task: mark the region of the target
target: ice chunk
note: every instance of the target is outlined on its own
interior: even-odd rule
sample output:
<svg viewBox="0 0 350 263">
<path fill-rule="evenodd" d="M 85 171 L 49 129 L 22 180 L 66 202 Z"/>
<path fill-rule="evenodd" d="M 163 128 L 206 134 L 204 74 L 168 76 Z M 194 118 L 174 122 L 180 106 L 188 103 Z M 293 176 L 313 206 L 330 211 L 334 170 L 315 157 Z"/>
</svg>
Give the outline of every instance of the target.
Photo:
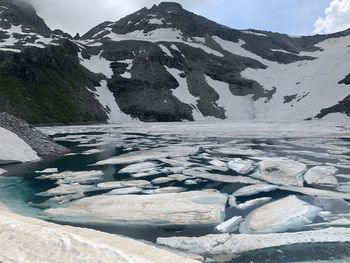
<svg viewBox="0 0 350 263">
<path fill-rule="evenodd" d="M 175 193 L 156 195 L 123 195 L 119 196 L 109 195 L 102 195 L 84 198 L 73 202 L 61 208 L 56 208 L 45 210 L 44 214 L 49 217 L 70 222 L 89 223 L 87 222 L 102 223 L 107 223 L 117 225 L 123 225 L 127 224 L 136 225 L 207 225 L 214 226 L 224 221 L 225 215 L 225 208 L 227 200 L 227 195 L 210 191 L 194 191 L 192 192 Z"/>
<path fill-rule="evenodd" d="M 132 181 L 116 181 L 100 183 L 97 186 L 97 188 L 105 190 L 109 190 L 121 188 L 130 187 L 137 187 L 141 188 L 151 186 L 151 183 L 147 181 L 143 180 L 134 180 Z"/>
<path fill-rule="evenodd" d="M 236 197 L 234 195 L 230 195 L 228 201 L 230 207 L 232 208 L 237 206 Z"/>
<path fill-rule="evenodd" d="M 244 203 L 242 203 L 236 206 L 236 208 L 242 210 L 246 210 L 254 206 L 259 206 L 264 204 L 268 202 L 273 198 L 269 197 L 265 197 L 263 198 L 262 198 L 250 200 Z"/>
<path fill-rule="evenodd" d="M 283 232 L 291 229 L 296 230 L 301 229 L 305 225 L 311 223 L 321 210 L 320 208 L 312 205 L 297 198 L 297 197 L 294 195 L 287 197 L 260 207 L 251 212 L 245 219 L 240 228 L 240 232 L 249 234 L 264 233 Z"/>
<path fill-rule="evenodd" d="M 142 151 L 132 152 L 118 156 L 105 160 L 97 162 L 95 165 L 123 164 L 131 163 L 135 163 L 142 162 L 150 160 L 158 160 L 164 158 L 170 158 L 187 156 L 196 153 L 199 149 L 195 147 L 183 146 L 169 146 L 167 147 L 162 147 L 149 150 Z"/>
<path fill-rule="evenodd" d="M 58 196 L 74 194 L 89 192 L 98 190 L 95 188 L 97 187 L 86 185 L 82 185 L 75 183 L 77 184 L 66 185 L 68 184 L 62 184 L 45 192 L 42 192 L 35 195 L 40 196 L 49 196 L 47 197 L 54 196 Z"/>
<path fill-rule="evenodd" d="M 334 220 L 330 222 L 325 222 L 321 223 L 311 224 L 307 225 L 307 227 L 322 227 L 322 228 L 326 227 L 330 227 L 335 226 L 333 227 L 346 226 L 350 226 L 350 220 L 345 218 L 339 218 L 341 219 Z"/>
<path fill-rule="evenodd" d="M 178 193 L 183 192 L 187 189 L 180 187 L 165 187 L 163 188 L 147 190 L 144 190 L 143 193 L 148 194 L 161 194 L 174 193 Z"/>
<path fill-rule="evenodd" d="M 174 179 L 167 177 L 159 177 L 161 178 L 157 178 L 151 181 L 152 184 L 161 184 L 168 183 L 174 181 Z"/>
<path fill-rule="evenodd" d="M 208 163 L 211 164 L 212 166 L 225 167 L 226 167 L 227 164 L 225 162 L 215 159 L 213 160 L 212 160 Z"/>
<path fill-rule="evenodd" d="M 228 163 L 229 170 L 230 169 L 240 174 L 244 174 L 243 175 L 247 174 L 253 170 L 253 162 L 250 160 L 243 160 L 240 158 L 236 158 L 232 160 Z"/>
<path fill-rule="evenodd" d="M 350 193 L 350 184 L 348 183 L 342 183 L 344 184 L 340 184 L 336 189 L 338 191 L 346 193 Z"/>
<path fill-rule="evenodd" d="M 240 216 L 236 217 L 234 217 L 226 221 L 215 227 L 216 230 L 222 233 L 231 233 L 235 231 L 239 228 L 239 224 L 243 221 L 243 218 Z"/>
<path fill-rule="evenodd" d="M 105 174 L 101 171 L 94 170 L 92 171 L 84 171 L 76 172 L 68 171 L 60 173 L 56 173 L 48 175 L 42 175 L 38 177 L 37 178 L 37 179 L 44 180 L 58 180 L 57 183 L 60 184 L 70 184 L 74 183 L 87 184 L 102 180 L 102 176 Z"/>
<path fill-rule="evenodd" d="M 262 155 L 265 153 L 259 150 L 249 149 L 244 149 L 236 147 L 231 147 L 225 146 L 227 147 L 217 148 L 211 149 L 212 152 L 227 155 L 247 156 L 255 156 Z"/>
<path fill-rule="evenodd" d="M 130 165 L 120 170 L 118 173 L 130 173 L 128 174 L 135 173 L 146 172 L 153 171 L 159 166 L 157 163 L 151 162 L 145 162 L 143 163 L 138 163 Z"/>
<path fill-rule="evenodd" d="M 252 184 L 257 184 L 261 183 L 261 182 L 248 177 L 242 176 L 234 176 L 217 174 L 205 172 L 204 170 L 194 168 L 192 169 L 188 169 L 183 171 L 183 174 L 186 175 L 195 177 L 199 178 L 218 182 L 229 183 L 233 183 Z"/>
<path fill-rule="evenodd" d="M 1 175 L 7 172 L 6 170 L 0 168 L 0 175 Z"/>
<path fill-rule="evenodd" d="M 108 195 L 122 195 L 135 194 L 142 193 L 143 189 L 138 187 L 129 187 L 125 188 L 117 189 L 111 191 L 106 194 Z"/>
<path fill-rule="evenodd" d="M 282 190 L 300 193 L 307 195 L 321 197 L 328 197 L 342 199 L 350 200 L 350 194 L 348 193 L 344 193 L 335 191 L 319 189 L 305 187 L 287 186 L 279 186 L 278 188 Z"/>
<path fill-rule="evenodd" d="M 45 174 L 58 173 L 58 169 L 56 168 L 47 168 L 47 169 L 40 171 L 35 171 L 35 173 L 40 174 Z"/>
<path fill-rule="evenodd" d="M 190 179 L 191 179 L 195 178 L 192 176 L 188 176 L 181 174 L 171 174 L 173 175 L 169 175 L 168 178 L 170 178 L 180 182 Z"/>
<path fill-rule="evenodd" d="M 71 194 L 59 196 L 55 196 L 51 198 L 47 201 L 44 203 L 49 202 L 53 202 L 57 203 L 62 204 L 75 200 L 85 197 L 84 193 L 74 193 L 76 194 Z"/>
<path fill-rule="evenodd" d="M 257 194 L 264 192 L 269 192 L 274 191 L 279 188 L 278 187 L 274 185 L 267 184 L 261 183 L 263 184 L 259 184 L 247 186 L 241 188 L 236 191 L 233 195 L 237 197 L 242 196 L 249 196 Z"/>
<path fill-rule="evenodd" d="M 315 166 L 307 171 L 304 176 L 304 180 L 310 185 L 330 185 L 334 186 L 338 185 L 338 181 L 336 177 L 335 176 L 338 171 L 338 169 L 334 167 L 330 166 Z"/>
<path fill-rule="evenodd" d="M 307 167 L 305 164 L 299 162 L 284 158 L 266 158 L 259 163 L 260 170 L 260 174 L 258 176 L 259 179 L 275 184 L 279 185 L 294 186 L 303 186 L 303 181 L 302 174 L 306 171 Z"/>
<path fill-rule="evenodd" d="M 104 151 L 105 150 L 99 149 L 90 149 L 92 150 L 88 150 L 81 153 L 84 155 L 91 155 L 100 153 Z"/>
</svg>

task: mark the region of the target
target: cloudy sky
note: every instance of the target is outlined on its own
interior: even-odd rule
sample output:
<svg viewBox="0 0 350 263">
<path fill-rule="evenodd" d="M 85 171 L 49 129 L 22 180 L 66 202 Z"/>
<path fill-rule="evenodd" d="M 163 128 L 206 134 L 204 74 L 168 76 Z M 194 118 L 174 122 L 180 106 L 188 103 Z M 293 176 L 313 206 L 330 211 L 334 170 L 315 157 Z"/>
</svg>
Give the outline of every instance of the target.
<svg viewBox="0 0 350 263">
<path fill-rule="evenodd" d="M 274 31 L 298 35 L 303 34 L 328 33 L 343 30 L 350 27 L 350 0 L 173 0 L 182 4 L 186 9 L 205 16 L 215 21 L 234 28 L 245 29 L 250 28 Z M 27 0 L 35 6 L 38 12 L 46 21 L 49 26 L 54 29 L 59 28 L 74 35 L 77 32 L 84 33 L 101 22 L 106 21 L 115 21 L 126 15 L 131 13 L 145 6 L 149 7 L 160 2 L 156 0 Z"/>
</svg>

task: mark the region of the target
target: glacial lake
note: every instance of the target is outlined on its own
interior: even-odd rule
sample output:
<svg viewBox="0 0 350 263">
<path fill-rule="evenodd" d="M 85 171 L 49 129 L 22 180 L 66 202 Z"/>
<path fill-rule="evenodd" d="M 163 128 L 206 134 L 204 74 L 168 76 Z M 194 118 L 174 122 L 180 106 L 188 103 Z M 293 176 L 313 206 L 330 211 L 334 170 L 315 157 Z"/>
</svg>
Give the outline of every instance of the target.
<svg viewBox="0 0 350 263">
<path fill-rule="evenodd" d="M 0 201 L 19 214 L 40 218 L 53 222 L 68 224 L 58 219 L 45 217 L 42 212 L 47 209 L 64 206 L 81 198 L 106 194 L 113 189 L 101 189 L 95 186 L 105 182 L 142 180 L 151 182 L 136 195 L 158 194 L 156 189 L 166 189 L 170 192 L 199 191 L 211 189 L 230 195 L 248 184 L 243 182 L 230 183 L 222 181 L 223 176 L 239 177 L 243 176 L 225 166 L 232 158 L 252 162 L 252 169 L 244 177 L 260 180 L 256 175 L 259 170 L 259 162 L 267 158 L 283 158 L 305 164 L 308 169 L 317 166 L 331 166 L 337 169 L 338 186 L 303 186 L 307 187 L 349 195 L 348 199 L 329 196 L 322 201 L 323 211 L 331 213 L 333 218 L 318 216 L 297 231 L 327 228 L 321 224 L 340 219 L 350 219 L 350 207 L 346 200 L 350 199 L 350 139 L 348 128 L 331 124 L 322 126 L 312 125 L 302 128 L 295 124 L 289 124 L 285 129 L 279 130 L 270 124 L 257 124 L 245 133 L 243 128 L 214 124 L 170 124 L 157 126 L 157 124 L 133 124 L 129 126 L 93 126 L 47 127 L 41 129 L 59 143 L 71 149 L 71 153 L 55 159 L 22 164 L 9 165 L 4 167 L 8 172 L 5 176 L 0 177 Z M 350 243 L 334 243 L 332 244 L 320 244 L 296 245 L 270 248 L 242 254 L 231 262 L 312 262 L 316 260 L 323 260 L 329 262 L 350 262 Z M 90 228 L 143 240 L 155 242 L 158 237 L 187 236 L 203 236 L 209 234 L 220 234 L 211 226 L 141 226 L 67 222 L 71 225 Z M 37 173 L 49 168 L 57 168 L 59 172 L 101 171 L 103 175 L 95 177 L 80 184 L 87 188 L 63 194 L 46 194 L 61 184 L 78 184 L 73 181 L 60 183 L 58 179 L 45 179 L 45 176 L 53 173 Z M 312 205 L 321 206 L 319 197 L 308 195 L 292 188 L 285 187 L 266 192 L 259 192 L 236 197 L 237 205 L 260 198 L 270 198 L 269 203 L 292 195 Z M 95 163 L 130 153 L 137 153 L 139 163 L 152 162 L 155 167 L 128 173 L 118 172 L 135 162 L 100 165 Z M 241 209 L 226 205 L 226 220 L 238 215 L 244 219 L 253 211 L 264 204 L 251 205 Z M 186 178 L 176 178 L 171 175 L 181 175 L 183 170 L 193 169 L 215 175 L 211 178 L 200 178 L 185 173 Z M 153 159 L 148 157 L 149 151 L 160 149 L 170 152 L 161 158 Z M 167 182 L 152 183 L 154 179 L 173 178 Z M 327 203 L 327 198 L 334 200 Z M 311 226 L 321 223 L 318 227 Z M 296 231 L 289 228 L 288 232 Z"/>
</svg>

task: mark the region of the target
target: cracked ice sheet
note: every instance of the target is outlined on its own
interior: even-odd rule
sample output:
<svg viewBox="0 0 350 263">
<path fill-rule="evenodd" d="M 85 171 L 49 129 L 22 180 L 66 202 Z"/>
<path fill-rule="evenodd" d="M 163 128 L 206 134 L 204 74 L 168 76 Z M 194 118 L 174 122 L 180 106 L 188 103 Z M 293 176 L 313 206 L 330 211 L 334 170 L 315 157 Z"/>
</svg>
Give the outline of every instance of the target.
<svg viewBox="0 0 350 263">
<path fill-rule="evenodd" d="M 95 165 L 99 166 L 100 165 L 123 164 L 141 162 L 151 160 L 157 160 L 163 158 L 170 158 L 187 156 L 193 154 L 195 154 L 198 150 L 198 148 L 194 147 L 168 146 L 170 147 L 162 147 L 144 151 L 140 151 L 132 152 L 97 162 Z"/>
</svg>

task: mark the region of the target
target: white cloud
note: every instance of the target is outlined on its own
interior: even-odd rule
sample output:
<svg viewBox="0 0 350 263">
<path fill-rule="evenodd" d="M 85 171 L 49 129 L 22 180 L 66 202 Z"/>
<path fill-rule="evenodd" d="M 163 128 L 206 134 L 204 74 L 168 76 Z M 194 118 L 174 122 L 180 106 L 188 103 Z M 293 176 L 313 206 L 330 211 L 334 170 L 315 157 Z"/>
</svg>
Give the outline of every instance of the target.
<svg viewBox="0 0 350 263">
<path fill-rule="evenodd" d="M 350 0 L 332 0 L 329 6 L 325 11 L 325 17 L 318 19 L 315 23 L 315 27 L 314 32 L 315 34 L 332 33 L 344 30 L 350 28 Z"/>
<path fill-rule="evenodd" d="M 38 13 L 52 29 L 58 28 L 74 35 L 76 32 L 85 33 L 93 27 L 102 22 L 107 21 L 116 21 L 123 17 L 144 7 L 150 7 L 154 4 L 158 4 L 162 0 L 25 0 L 32 4 L 36 9 Z M 174 0 L 172 1 L 181 3 L 185 8 L 192 9 L 197 7 L 201 7 L 203 3 L 207 2 L 209 0 Z"/>
</svg>

